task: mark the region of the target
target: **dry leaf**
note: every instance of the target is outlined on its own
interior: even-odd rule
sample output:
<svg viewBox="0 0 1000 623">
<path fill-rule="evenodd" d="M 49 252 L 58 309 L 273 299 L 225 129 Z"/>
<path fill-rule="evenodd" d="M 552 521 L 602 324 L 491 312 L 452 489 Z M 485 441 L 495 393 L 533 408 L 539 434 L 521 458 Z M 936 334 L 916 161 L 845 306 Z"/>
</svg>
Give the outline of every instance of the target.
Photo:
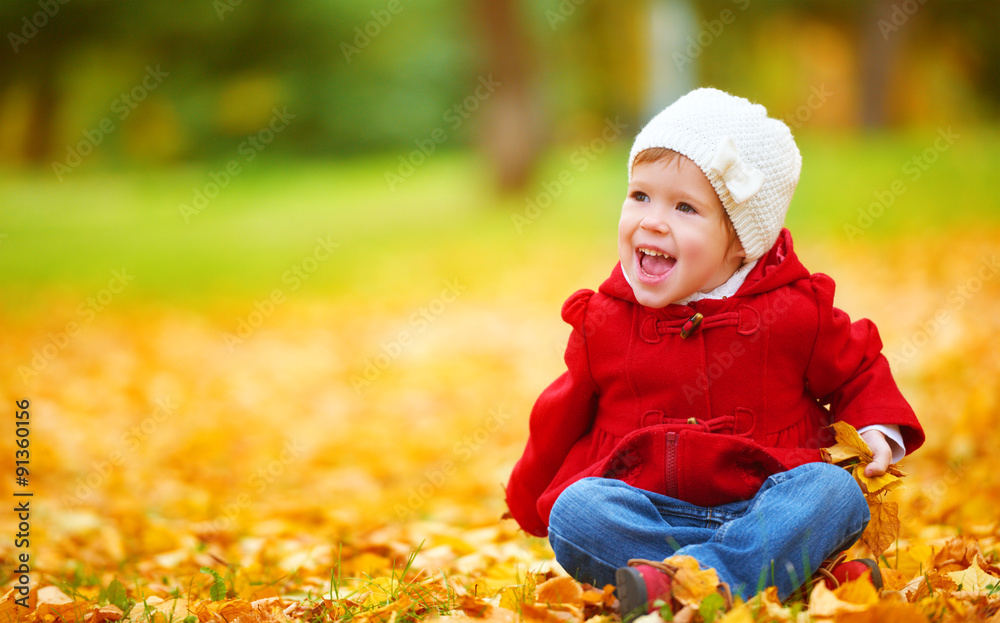
<svg viewBox="0 0 1000 623">
<path fill-rule="evenodd" d="M 117 621 L 124 617 L 124 612 L 115 605 L 111 604 L 93 610 L 85 615 L 84 620 L 88 623 L 103 623 L 107 621 Z"/>
<path fill-rule="evenodd" d="M 932 594 L 950 592 L 954 590 L 957 586 L 952 579 L 936 571 L 930 571 L 916 578 L 904 588 L 903 592 L 911 603 L 918 601 Z"/>
<path fill-rule="evenodd" d="M 0 600 L 0 623 L 14 623 L 25 618 L 29 611 L 17 604 L 15 600 L 21 597 L 19 591 L 15 588 L 11 588 Z"/>
<path fill-rule="evenodd" d="M 878 594 L 870 579 L 870 575 L 867 571 L 865 574 L 838 587 L 833 591 L 835 596 L 841 600 L 850 603 L 864 605 L 870 605 L 878 602 L 879 598 Z"/>
<path fill-rule="evenodd" d="M 748 605 L 744 603 L 734 607 L 721 618 L 716 620 L 719 623 L 755 623 L 756 620 L 752 611 Z"/>
<path fill-rule="evenodd" d="M 697 607 L 705 597 L 716 592 L 719 582 L 718 576 L 715 570 L 711 568 L 702 570 L 698 562 L 692 557 L 684 555 L 676 555 L 665 559 L 666 563 L 676 566 L 678 569 L 673 578 L 672 591 L 674 598 L 683 605 L 692 605 Z"/>
<path fill-rule="evenodd" d="M 861 437 L 853 426 L 845 422 L 837 421 L 832 424 L 836 444 L 827 450 L 829 454 L 841 458 L 832 462 L 837 463 L 854 458 L 858 459 L 865 463 L 870 463 L 874 457 L 867 444 Z"/>
<path fill-rule="evenodd" d="M 920 544 L 911 546 L 906 548 L 901 548 L 893 566 L 901 573 L 904 578 L 909 579 L 919 576 L 925 571 L 933 567 L 933 565 L 929 565 L 927 561 L 932 558 L 933 550 L 927 545 Z"/>
<path fill-rule="evenodd" d="M 873 477 L 866 476 L 864 472 L 873 459 L 873 454 L 867 444 L 854 427 L 846 422 L 835 422 L 832 427 L 837 444 L 823 450 L 824 460 L 834 464 L 841 464 L 851 470 L 860 487 L 867 497 L 892 490 L 902 485 L 901 478 L 907 475 L 894 464 L 889 465 L 883 474 Z"/>
<path fill-rule="evenodd" d="M 911 604 L 892 601 L 880 601 L 861 611 L 857 612 L 837 614 L 834 618 L 835 623 L 925 623 L 927 619 L 923 614 Z"/>
<path fill-rule="evenodd" d="M 956 585 L 957 590 L 961 592 L 977 594 L 991 589 L 1000 586 L 1000 578 L 989 575 L 980 567 L 975 557 L 970 565 L 967 569 L 946 574 Z"/>
<path fill-rule="evenodd" d="M 841 600 L 827 587 L 825 582 L 817 582 L 810 594 L 808 612 L 811 617 L 821 619 L 831 619 L 839 614 L 860 612 L 866 609 L 866 605 L 853 603 Z"/>
<path fill-rule="evenodd" d="M 871 520 L 862 535 L 861 540 L 864 544 L 873 554 L 877 558 L 888 549 L 898 536 L 900 528 L 900 524 L 898 516 L 898 504 L 894 502 L 883 502 L 876 499 L 869 501 Z"/>
<path fill-rule="evenodd" d="M 874 495 L 886 491 L 890 491 L 902 485 L 902 479 L 890 470 L 888 470 L 879 476 L 869 477 L 865 475 L 865 469 L 869 463 L 860 463 L 853 469 L 853 475 L 859 483 L 863 492 L 867 495 Z"/>
<path fill-rule="evenodd" d="M 778 597 L 776 586 L 770 586 L 753 597 L 748 603 L 752 611 L 759 620 L 769 622 L 792 623 L 792 616 L 790 612 L 784 608 Z"/>
<path fill-rule="evenodd" d="M 882 568 L 881 571 L 884 589 L 886 591 L 898 591 L 904 588 L 906 584 L 905 575 L 896 569 L 886 568 Z"/>
<path fill-rule="evenodd" d="M 980 567 L 984 566 L 985 561 L 981 547 L 976 539 L 968 537 L 956 537 L 947 541 L 938 553 L 934 555 L 931 563 L 935 569 L 943 573 L 967 569 L 976 560 L 980 560 Z"/>
<path fill-rule="evenodd" d="M 47 604 L 64 604 L 71 603 L 73 600 L 63 593 L 61 590 L 54 586 L 46 586 L 38 589 L 37 600 L 38 605 Z"/>
<path fill-rule="evenodd" d="M 579 606 L 583 605 L 582 595 L 583 591 L 579 583 L 572 578 L 567 576 L 563 576 L 550 579 L 537 586 L 536 595 L 535 599 L 537 603 L 546 604 L 570 604 Z"/>
<path fill-rule="evenodd" d="M 521 621 L 529 623 L 566 623 L 576 620 L 572 613 L 566 612 L 555 611 L 543 606 L 528 604 L 524 604 L 521 608 Z"/>
</svg>

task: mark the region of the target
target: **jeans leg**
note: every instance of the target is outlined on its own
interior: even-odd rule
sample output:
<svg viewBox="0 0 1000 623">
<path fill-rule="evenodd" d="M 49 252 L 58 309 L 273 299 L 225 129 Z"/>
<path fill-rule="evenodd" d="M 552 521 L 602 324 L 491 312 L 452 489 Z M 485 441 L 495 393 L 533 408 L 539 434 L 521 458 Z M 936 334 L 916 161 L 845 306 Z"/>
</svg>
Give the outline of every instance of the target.
<svg viewBox="0 0 1000 623">
<path fill-rule="evenodd" d="M 779 598 L 786 599 L 829 555 L 852 546 L 869 522 L 869 511 L 863 495 L 850 473 L 842 468 L 823 463 L 810 463 L 770 477 L 747 506 L 740 505 L 738 516 L 726 522 L 709 541 L 684 547 L 676 553 L 692 556 L 704 566 L 715 567 L 722 581 L 728 582 L 734 593 L 747 598 L 755 594 L 759 586 L 777 585 Z M 715 507 L 720 513 L 735 504 Z"/>
<path fill-rule="evenodd" d="M 706 518 L 709 510 L 630 486 L 618 480 L 602 478 L 585 478 L 570 485 L 557 499 L 550 514 L 549 539 L 559 564 L 577 580 L 599 586 L 615 583 L 615 571 L 633 557 L 661 560 L 674 554 L 677 549 L 710 540 L 722 522 Z"/>
</svg>

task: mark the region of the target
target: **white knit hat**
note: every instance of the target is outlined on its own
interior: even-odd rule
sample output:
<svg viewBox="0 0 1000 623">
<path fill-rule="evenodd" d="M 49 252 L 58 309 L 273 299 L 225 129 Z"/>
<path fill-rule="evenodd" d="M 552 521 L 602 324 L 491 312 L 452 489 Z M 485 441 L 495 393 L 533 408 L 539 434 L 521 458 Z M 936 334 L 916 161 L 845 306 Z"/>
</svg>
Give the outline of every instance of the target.
<svg viewBox="0 0 1000 623">
<path fill-rule="evenodd" d="M 654 117 L 636 136 L 629 158 L 629 178 L 636 155 L 646 149 L 659 147 L 673 150 L 687 157 L 699 166 L 713 186 L 732 222 L 749 261 L 762 257 L 774 243 L 780 233 L 801 170 L 801 156 L 788 127 L 781 121 L 768 117 L 765 107 L 715 89 L 703 88 L 687 93 Z"/>
</svg>

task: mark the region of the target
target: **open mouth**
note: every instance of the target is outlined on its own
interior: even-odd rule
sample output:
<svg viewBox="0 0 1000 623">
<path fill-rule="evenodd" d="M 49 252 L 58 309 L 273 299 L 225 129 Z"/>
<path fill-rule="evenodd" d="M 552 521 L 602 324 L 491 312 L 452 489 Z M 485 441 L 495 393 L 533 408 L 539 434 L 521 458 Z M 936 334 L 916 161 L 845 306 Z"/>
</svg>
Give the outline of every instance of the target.
<svg viewBox="0 0 1000 623">
<path fill-rule="evenodd" d="M 637 260 L 640 276 L 652 281 L 657 281 L 663 278 L 669 273 L 676 263 L 676 258 L 658 250 L 647 247 L 639 247 L 636 251 Z"/>
</svg>

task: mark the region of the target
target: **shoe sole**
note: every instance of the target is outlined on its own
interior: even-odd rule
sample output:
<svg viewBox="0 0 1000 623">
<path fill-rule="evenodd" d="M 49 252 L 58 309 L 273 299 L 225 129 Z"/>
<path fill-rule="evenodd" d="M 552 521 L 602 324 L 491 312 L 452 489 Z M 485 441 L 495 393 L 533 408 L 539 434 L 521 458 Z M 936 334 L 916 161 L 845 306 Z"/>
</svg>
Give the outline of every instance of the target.
<svg viewBox="0 0 1000 623">
<path fill-rule="evenodd" d="M 881 591 L 884 586 L 882 575 L 880 569 L 875 561 L 868 559 L 860 559 L 858 560 L 871 570 L 870 579 L 877 591 Z"/>
<path fill-rule="evenodd" d="M 645 582 L 641 573 L 633 567 L 623 567 L 616 570 L 616 588 L 620 606 L 620 616 L 623 623 L 627 623 L 640 616 L 647 614 L 648 610 L 648 597 Z"/>
</svg>

